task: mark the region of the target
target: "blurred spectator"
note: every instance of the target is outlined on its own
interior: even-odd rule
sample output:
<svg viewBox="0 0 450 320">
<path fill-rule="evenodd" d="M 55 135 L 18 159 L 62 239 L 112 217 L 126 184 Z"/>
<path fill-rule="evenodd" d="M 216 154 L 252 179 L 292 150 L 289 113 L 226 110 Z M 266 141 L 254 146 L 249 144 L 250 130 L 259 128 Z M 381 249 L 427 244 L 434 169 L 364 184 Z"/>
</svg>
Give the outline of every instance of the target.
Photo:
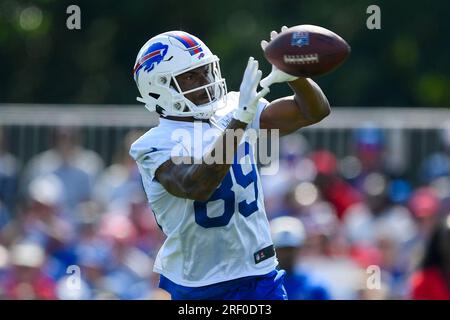
<svg viewBox="0 0 450 320">
<path fill-rule="evenodd" d="M 385 148 L 386 142 L 382 130 L 372 123 L 368 122 L 353 132 L 353 139 L 352 141 L 356 156 L 360 162 L 362 170 L 361 175 L 376 171 L 385 171 L 384 157 L 385 155 Z"/>
<path fill-rule="evenodd" d="M 80 144 L 79 130 L 75 128 L 61 127 L 55 130 L 55 142 L 54 147 L 49 150 L 35 156 L 31 159 L 25 170 L 24 184 L 26 185 L 33 179 L 44 174 L 54 174 L 60 178 L 63 184 L 65 197 L 63 204 L 65 208 L 72 210 L 79 203 L 90 199 L 93 184 L 103 167 L 103 162 L 99 156 L 93 151 L 84 149 Z"/>
<path fill-rule="evenodd" d="M 6 299 L 16 299 L 20 300 L 39 299 L 55 299 L 55 282 L 49 277 L 44 274 L 41 270 L 46 260 L 46 254 L 44 249 L 38 244 L 30 242 L 21 242 L 12 246 L 11 251 L 11 267 L 3 283 L 4 291 L 4 295 Z"/>
<path fill-rule="evenodd" d="M 110 257 L 111 253 L 111 249 L 107 242 L 103 243 L 99 240 L 98 242 L 86 243 L 82 243 L 78 244 L 75 250 L 77 257 L 77 264 L 80 268 L 80 275 L 81 277 L 80 282 L 83 289 L 83 296 L 85 296 L 89 299 L 100 299 L 100 297 L 104 297 L 108 292 L 103 286 L 102 282 L 104 275 L 111 269 L 111 261 Z M 67 299 L 71 296 L 63 288 L 59 287 L 59 295 L 60 294 Z M 110 294 L 107 296 L 111 299 L 117 299 L 116 295 Z"/>
<path fill-rule="evenodd" d="M 72 243 L 75 239 L 74 225 L 62 214 L 60 207 L 61 201 L 63 194 L 63 187 L 61 181 L 54 175 L 46 175 L 34 179 L 30 184 L 27 192 L 29 196 L 22 211 L 18 214 L 18 218 L 11 222 L 5 229 L 3 233 L 3 241 L 10 244 L 14 243 L 17 239 L 21 239 L 38 244 L 49 254 L 44 272 L 49 276 L 58 277 L 65 272 L 65 268 L 74 262 L 74 255 L 72 247 Z"/>
<path fill-rule="evenodd" d="M 390 201 L 394 204 L 396 204 L 405 205 L 409 199 L 411 195 L 412 191 L 412 187 L 409 181 L 403 179 L 397 178 L 399 179 L 392 179 L 389 184 L 388 189 L 388 196 Z"/>
<path fill-rule="evenodd" d="M 429 238 L 437 222 L 440 211 L 440 203 L 437 192 L 434 188 L 430 187 L 422 187 L 415 190 L 408 203 L 410 209 L 416 220 L 420 235 L 421 239 L 425 240 Z"/>
<path fill-rule="evenodd" d="M 450 121 L 439 131 L 441 144 L 443 148 L 443 151 L 436 152 L 431 154 L 425 159 L 421 165 L 419 173 L 422 182 L 426 184 L 431 184 L 435 180 L 442 177 L 450 177 Z"/>
<path fill-rule="evenodd" d="M 105 289 L 121 299 L 145 299 L 151 290 L 151 280 L 153 265 L 153 260 L 146 254 L 135 246 L 137 238 L 137 232 L 130 220 L 127 216 L 113 213 L 104 215 L 100 231 L 103 237 L 110 240 L 112 245 L 111 250 L 111 260 L 110 271 L 102 280 Z"/>
<path fill-rule="evenodd" d="M 129 208 L 129 218 L 136 231 L 136 237 L 135 246 L 139 249 L 154 257 L 155 257 L 159 249 L 164 242 L 165 236 L 160 227 L 157 223 L 152 211 L 148 203 L 147 197 L 143 193 L 139 193 L 133 196 Z"/>
<path fill-rule="evenodd" d="M 135 161 L 130 157 L 128 152 L 132 143 L 143 133 L 139 131 L 130 131 L 125 137 L 115 157 L 115 162 L 103 171 L 97 182 L 94 190 L 96 199 L 100 201 L 111 209 L 119 207 L 127 207 L 136 194 L 144 193 L 140 175 Z"/>
<path fill-rule="evenodd" d="M 49 250 L 56 248 L 69 242 L 74 235 L 73 225 L 66 219 L 61 208 L 64 200 L 64 189 L 61 181 L 56 175 L 50 174 L 41 176 L 31 181 L 28 188 L 28 205 L 24 214 L 21 223 L 20 229 L 23 237 L 32 241 L 40 243 Z"/>
<path fill-rule="evenodd" d="M 321 193 L 326 200 L 332 203 L 336 210 L 338 217 L 342 218 L 348 208 L 357 203 L 362 201 L 360 193 L 337 174 L 337 159 L 331 152 L 324 150 L 313 152 L 310 156 L 317 170 L 317 174 L 315 182 Z"/>
<path fill-rule="evenodd" d="M 377 251 L 376 260 L 369 263 L 379 265 L 383 274 L 383 279 L 390 288 L 389 292 L 390 298 L 402 298 L 408 293 L 408 280 L 414 264 L 413 254 L 416 250 L 418 230 L 412 215 L 408 208 L 402 202 L 397 203 L 391 202 L 388 176 L 377 172 L 371 172 L 365 176 L 362 182 L 362 189 L 364 197 L 364 202 L 350 208 L 345 217 L 343 225 L 346 234 L 354 250 L 372 250 Z"/>
<path fill-rule="evenodd" d="M 335 250 L 333 247 L 343 246 L 343 240 L 335 236 L 331 237 L 324 236 L 315 238 L 322 241 L 319 244 L 322 252 L 303 256 L 299 266 L 305 270 L 309 270 L 314 277 L 321 279 L 326 282 L 331 298 L 341 300 L 356 299 L 359 287 L 359 279 L 355 275 L 360 269 L 358 265 L 353 261 L 349 255 L 339 250 Z"/>
<path fill-rule="evenodd" d="M 389 177 L 380 173 L 374 172 L 369 174 L 363 179 L 361 189 L 363 197 L 363 201 L 349 208 L 345 214 L 344 225 L 347 235 L 352 242 L 364 242 L 367 244 L 373 244 L 379 234 L 387 230 L 396 230 L 400 228 L 401 232 L 390 232 L 401 242 L 407 242 L 415 236 L 416 230 L 412 215 L 406 206 L 402 203 L 405 199 L 398 203 L 391 201 L 389 185 Z"/>
<path fill-rule="evenodd" d="M 317 202 L 309 207 L 301 217 L 304 224 L 307 236 L 305 244 L 302 250 L 302 257 L 300 261 L 300 269 L 307 270 L 315 277 L 321 279 L 326 282 L 329 293 L 332 299 L 355 299 L 357 295 L 357 291 L 359 284 L 358 278 L 354 276 L 359 270 L 359 266 L 352 259 L 350 255 L 350 248 L 346 238 L 342 234 L 340 222 L 332 206 L 326 202 Z"/>
<path fill-rule="evenodd" d="M 261 179 L 265 197 L 265 207 L 270 219 L 283 215 L 296 215 L 299 209 L 292 192 L 295 185 L 300 181 L 309 181 L 314 179 L 316 173 L 312 161 L 306 157 L 309 146 L 305 138 L 299 134 L 283 136 L 279 141 L 280 145 L 280 150 L 279 159 L 274 161 L 278 161 L 278 172 L 274 175 L 262 175 Z"/>
<path fill-rule="evenodd" d="M 430 183 L 430 187 L 432 187 L 435 191 L 438 197 L 440 204 L 440 211 L 443 215 L 444 214 L 450 213 L 450 176 L 447 176 L 436 179 Z"/>
<path fill-rule="evenodd" d="M 441 300 L 450 300 L 450 215 L 448 215 L 437 224 L 429 240 L 425 251 L 423 255 L 423 259 L 419 269 L 412 277 L 412 298 L 416 300 L 426 299 Z"/>
<path fill-rule="evenodd" d="M 325 300 L 330 299 L 330 295 L 326 287 L 305 270 L 297 269 L 297 259 L 300 251 L 305 241 L 306 236 L 303 224 L 298 219 L 291 217 L 278 217 L 270 221 L 273 242 L 276 249 L 280 269 L 284 269 L 286 273 L 284 284 L 289 299 L 294 300 Z"/>
<path fill-rule="evenodd" d="M 448 155 L 444 153 L 434 153 L 426 158 L 422 164 L 420 170 L 420 177 L 422 182 L 426 184 L 430 183 L 434 180 L 438 178 L 450 175 L 450 159 Z"/>
</svg>

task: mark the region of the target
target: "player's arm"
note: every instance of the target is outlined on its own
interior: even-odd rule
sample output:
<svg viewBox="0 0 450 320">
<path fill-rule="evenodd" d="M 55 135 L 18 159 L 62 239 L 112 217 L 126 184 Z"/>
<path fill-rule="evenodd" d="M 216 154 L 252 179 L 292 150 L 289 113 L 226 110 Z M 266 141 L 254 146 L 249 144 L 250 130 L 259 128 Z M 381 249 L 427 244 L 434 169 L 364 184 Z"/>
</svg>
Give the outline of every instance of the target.
<svg viewBox="0 0 450 320">
<path fill-rule="evenodd" d="M 326 97 L 319 86 L 312 80 L 308 78 L 299 78 L 288 83 L 294 92 L 294 96 L 280 98 L 270 103 L 262 112 L 260 118 L 260 128 L 265 129 L 280 129 L 280 135 L 285 135 L 293 132 L 303 127 L 311 125 L 320 121 L 330 114 L 330 106 Z"/>
<path fill-rule="evenodd" d="M 257 94 L 256 89 L 261 78 L 261 72 L 258 68 L 258 62 L 250 57 L 241 85 L 240 90 L 239 105 L 233 114 L 233 118 L 222 135 L 217 138 L 211 151 L 204 155 L 204 160 L 200 163 L 192 163 L 194 159 L 185 159 L 181 158 L 171 159 L 162 164 L 155 172 L 155 176 L 159 183 L 161 183 L 168 192 L 176 196 L 193 200 L 204 201 L 208 200 L 227 174 L 231 165 L 238 146 L 244 133 L 244 130 L 254 117 L 259 99 L 270 91 L 266 88 Z M 218 156 L 215 152 L 221 152 Z"/>
<path fill-rule="evenodd" d="M 206 154 L 203 162 L 195 165 L 193 158 L 186 159 L 180 158 L 175 158 L 167 161 L 160 166 L 155 172 L 155 176 L 159 183 L 163 185 L 168 192 L 178 197 L 202 201 L 207 201 L 228 172 L 233 158 L 247 124 L 238 120 L 232 119 L 226 130 L 216 141 L 211 152 Z M 220 161 L 211 161 L 218 158 L 214 154 L 216 150 L 222 152 Z"/>
</svg>

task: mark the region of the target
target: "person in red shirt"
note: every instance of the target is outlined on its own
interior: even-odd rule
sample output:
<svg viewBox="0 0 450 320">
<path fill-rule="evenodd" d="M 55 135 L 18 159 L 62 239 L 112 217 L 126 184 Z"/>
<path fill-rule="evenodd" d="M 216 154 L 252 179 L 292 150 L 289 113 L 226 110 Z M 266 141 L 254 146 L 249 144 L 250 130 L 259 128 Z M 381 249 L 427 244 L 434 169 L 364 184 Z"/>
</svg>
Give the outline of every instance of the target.
<svg viewBox="0 0 450 320">
<path fill-rule="evenodd" d="M 411 298 L 415 300 L 450 300 L 450 214 L 448 214 L 436 227 L 430 238 L 424 254 L 423 261 L 420 269 L 414 273 L 411 280 L 412 284 Z"/>
<path fill-rule="evenodd" d="M 310 154 L 310 159 L 314 162 L 317 172 L 315 183 L 321 192 L 325 200 L 329 201 L 333 205 L 336 210 L 337 215 L 339 219 L 342 219 L 346 212 L 346 210 L 356 203 L 363 201 L 361 193 L 338 175 L 337 166 L 339 165 L 335 155 L 329 151 L 325 150 L 320 150 Z"/>
</svg>

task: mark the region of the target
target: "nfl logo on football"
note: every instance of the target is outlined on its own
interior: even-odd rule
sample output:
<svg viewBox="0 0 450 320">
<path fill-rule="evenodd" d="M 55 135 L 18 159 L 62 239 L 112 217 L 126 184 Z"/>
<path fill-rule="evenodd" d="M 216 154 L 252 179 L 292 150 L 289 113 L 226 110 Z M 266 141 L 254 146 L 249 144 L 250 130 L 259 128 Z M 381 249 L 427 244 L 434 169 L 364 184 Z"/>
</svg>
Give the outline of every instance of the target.
<svg viewBox="0 0 450 320">
<path fill-rule="evenodd" d="M 292 36 L 291 43 L 292 46 L 297 46 L 301 47 L 305 45 L 309 45 L 309 33 L 307 32 L 294 32 Z"/>
</svg>

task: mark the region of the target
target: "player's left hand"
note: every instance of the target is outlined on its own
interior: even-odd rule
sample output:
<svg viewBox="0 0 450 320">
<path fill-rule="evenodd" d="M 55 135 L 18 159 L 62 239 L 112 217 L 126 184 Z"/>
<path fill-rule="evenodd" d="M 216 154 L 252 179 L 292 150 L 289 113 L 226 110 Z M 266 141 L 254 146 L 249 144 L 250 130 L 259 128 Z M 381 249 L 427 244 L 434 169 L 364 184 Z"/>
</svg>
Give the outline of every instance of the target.
<svg viewBox="0 0 450 320">
<path fill-rule="evenodd" d="M 290 75 L 280 70 L 272 64 L 272 69 L 270 74 L 266 77 L 260 81 L 260 83 L 261 87 L 266 88 L 267 88 L 274 83 L 279 83 L 293 81 L 297 79 L 298 79 L 298 77 Z M 265 41 L 267 40 L 262 40 L 261 43 L 261 47 L 263 51 L 264 51 L 269 42 Z M 275 30 L 270 33 L 270 40 L 273 40 L 278 34 Z M 281 33 L 287 30 L 288 28 L 287 26 L 283 26 L 281 29 Z"/>
</svg>

